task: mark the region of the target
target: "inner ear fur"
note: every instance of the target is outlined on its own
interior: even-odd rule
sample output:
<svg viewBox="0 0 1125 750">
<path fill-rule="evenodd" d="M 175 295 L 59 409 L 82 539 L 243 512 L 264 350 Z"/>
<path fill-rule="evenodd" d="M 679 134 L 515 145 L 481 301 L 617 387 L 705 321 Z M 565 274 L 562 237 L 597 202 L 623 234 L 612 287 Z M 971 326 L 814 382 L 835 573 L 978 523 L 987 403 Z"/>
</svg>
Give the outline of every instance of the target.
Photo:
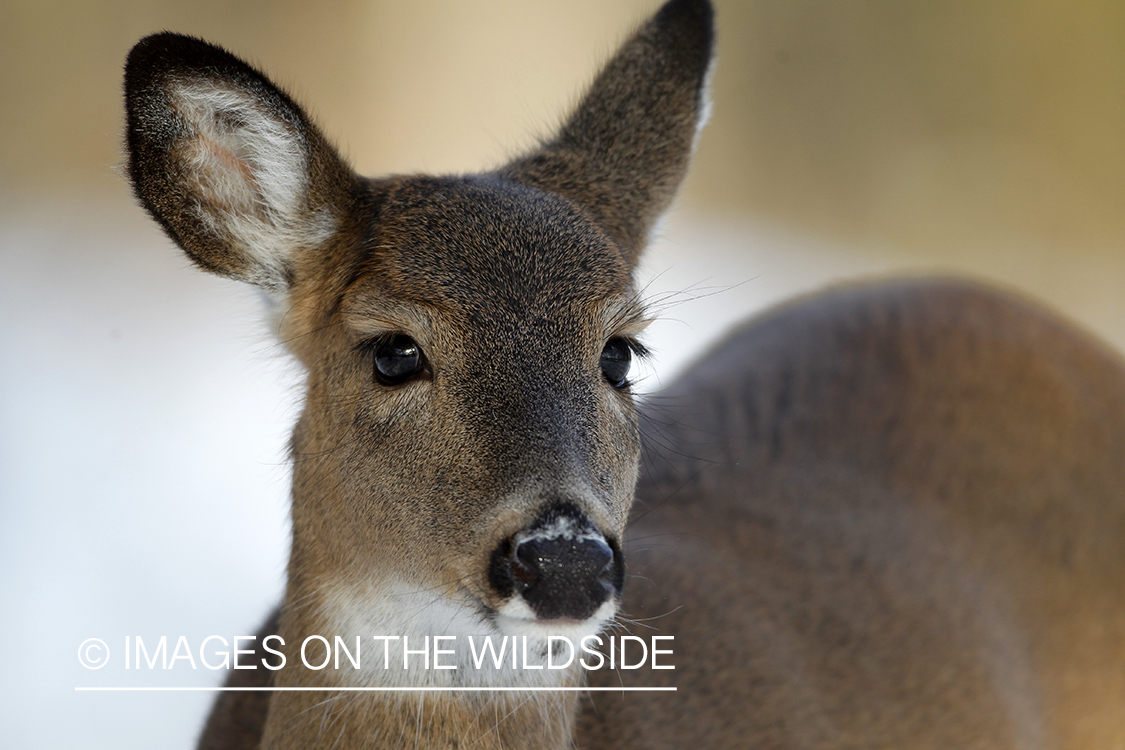
<svg viewBox="0 0 1125 750">
<path fill-rule="evenodd" d="M 128 55 L 125 78 L 128 167 L 136 195 L 153 217 L 196 264 L 212 272 L 253 283 L 271 290 L 284 290 L 291 282 L 297 253 L 325 243 L 337 230 L 357 178 L 294 101 L 255 69 L 219 47 L 191 37 L 163 32 L 141 40 Z"/>
<path fill-rule="evenodd" d="M 657 219 L 670 204 L 687 169 L 696 136 L 707 117 L 707 81 L 712 61 L 713 13 L 709 0 L 671 0 L 627 40 L 601 71 L 575 111 L 551 140 L 500 170 L 502 175 L 569 198 L 585 207 L 618 244 L 627 261 L 635 264 Z"/>
</svg>

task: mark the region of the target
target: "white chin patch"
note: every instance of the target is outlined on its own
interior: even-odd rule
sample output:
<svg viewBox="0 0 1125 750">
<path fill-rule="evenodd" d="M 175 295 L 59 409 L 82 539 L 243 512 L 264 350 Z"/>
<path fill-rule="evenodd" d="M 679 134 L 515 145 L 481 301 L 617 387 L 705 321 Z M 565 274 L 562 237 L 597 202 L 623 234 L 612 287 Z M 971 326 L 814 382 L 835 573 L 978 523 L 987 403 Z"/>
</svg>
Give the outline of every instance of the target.
<svg viewBox="0 0 1125 750">
<path fill-rule="evenodd" d="M 345 661 L 325 670 L 327 679 L 342 685 L 392 687 L 423 686 L 466 687 L 555 687 L 572 679 L 580 658 L 589 656 L 582 650 L 582 639 L 597 634 L 616 612 L 616 601 L 608 600 L 591 617 L 581 621 L 561 620 L 541 621 L 521 597 L 516 597 L 490 618 L 468 603 L 453 601 L 429 590 L 412 590 L 404 586 L 369 587 L 343 582 L 323 586 L 322 620 L 316 626 L 333 645 L 338 634 L 350 649 L 359 637 L 363 655 L 359 669 Z M 554 663 L 563 664 L 566 653 L 573 653 L 575 660 L 560 668 L 550 667 L 549 647 L 554 651 Z M 560 652 L 559 636 L 570 640 L 570 651 Z M 411 654 L 406 658 L 404 647 L 407 637 Z M 429 643 L 430 658 L 421 653 Z M 441 655 L 434 655 L 437 648 L 445 649 Z"/>
<path fill-rule="evenodd" d="M 549 636 L 563 636 L 577 644 L 585 637 L 598 634 L 604 626 L 616 614 L 616 602 L 611 598 L 606 601 L 586 620 L 543 620 L 537 617 L 532 609 L 518 594 L 497 610 L 494 624 L 501 635 L 545 639 Z"/>
</svg>

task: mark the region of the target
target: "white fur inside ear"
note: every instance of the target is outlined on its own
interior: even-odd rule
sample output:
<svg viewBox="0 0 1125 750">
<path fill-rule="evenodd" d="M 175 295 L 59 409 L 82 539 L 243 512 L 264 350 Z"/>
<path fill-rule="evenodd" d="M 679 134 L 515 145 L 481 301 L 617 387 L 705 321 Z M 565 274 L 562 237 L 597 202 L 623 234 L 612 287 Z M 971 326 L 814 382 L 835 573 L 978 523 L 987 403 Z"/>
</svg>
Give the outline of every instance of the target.
<svg viewBox="0 0 1125 750">
<path fill-rule="evenodd" d="M 334 232 L 335 220 L 326 210 L 312 215 L 307 208 L 308 160 L 304 135 L 259 98 L 243 90 L 198 80 L 173 82 L 170 93 L 172 105 L 188 127 L 188 135 L 177 143 L 177 155 L 183 168 L 187 187 L 197 197 L 198 217 L 211 232 L 231 243 L 251 264 L 250 280 L 273 289 L 284 285 L 286 263 L 295 249 L 322 243 Z"/>
</svg>

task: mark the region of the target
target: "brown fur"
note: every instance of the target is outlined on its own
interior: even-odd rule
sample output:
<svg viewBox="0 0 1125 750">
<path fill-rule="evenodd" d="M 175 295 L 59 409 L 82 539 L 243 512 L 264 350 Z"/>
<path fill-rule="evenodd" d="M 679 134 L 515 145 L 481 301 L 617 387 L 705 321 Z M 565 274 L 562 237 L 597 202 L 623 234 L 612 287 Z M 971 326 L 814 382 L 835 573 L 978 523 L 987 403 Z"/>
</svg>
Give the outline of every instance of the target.
<svg viewBox="0 0 1125 750">
<path fill-rule="evenodd" d="M 746 325 L 654 401 L 643 424 L 647 449 L 626 551 L 637 577 L 626 590 L 627 614 L 676 637 L 676 672 L 611 676 L 647 684 L 653 677 L 682 687 L 678 694 L 595 696 L 596 711 L 584 711 L 581 737 L 595 747 L 752 747 L 1069 748 L 1120 747 L 1125 740 L 1125 440 L 1125 368 L 1120 358 L 1086 335 L 1024 300 L 964 282 L 916 280 L 845 288 L 792 303 Z"/>
<path fill-rule="evenodd" d="M 279 303 L 281 335 L 308 372 L 306 405 L 294 434 L 293 543 L 285 602 L 261 632 L 285 637 L 286 669 L 233 673 L 230 684 L 327 688 L 329 692 L 231 693 L 219 698 L 200 748 L 420 747 L 545 748 L 592 747 L 1125 747 L 1125 468 L 1125 367 L 1097 344 L 1034 307 L 987 290 L 950 282 L 905 282 L 843 290 L 795 303 L 749 324 L 638 414 L 628 387 L 615 387 L 598 367 L 606 342 L 635 337 L 645 322 L 630 275 L 655 220 L 667 207 L 686 169 L 702 113 L 711 51 L 711 10 L 706 0 L 672 0 L 624 44 L 556 137 L 495 172 L 461 177 L 360 178 L 349 169 L 297 106 L 256 70 L 202 41 L 166 34 L 142 40 L 130 55 L 126 76 L 130 173 L 142 204 L 201 268 L 264 286 Z M 675 671 L 592 672 L 591 685 L 675 685 L 680 692 L 655 694 L 332 693 L 356 677 L 299 668 L 296 648 L 306 634 L 333 634 L 341 628 L 431 627 L 443 617 L 494 628 L 519 596 L 503 586 L 513 540 L 563 505 L 603 537 L 619 567 L 623 548 L 632 573 L 620 605 L 633 633 L 675 636 Z M 426 366 L 402 384 L 383 384 L 372 370 L 379 340 L 394 334 L 410 336 L 425 353 Z M 577 686 L 586 676 L 571 669 L 556 684 Z"/>
</svg>

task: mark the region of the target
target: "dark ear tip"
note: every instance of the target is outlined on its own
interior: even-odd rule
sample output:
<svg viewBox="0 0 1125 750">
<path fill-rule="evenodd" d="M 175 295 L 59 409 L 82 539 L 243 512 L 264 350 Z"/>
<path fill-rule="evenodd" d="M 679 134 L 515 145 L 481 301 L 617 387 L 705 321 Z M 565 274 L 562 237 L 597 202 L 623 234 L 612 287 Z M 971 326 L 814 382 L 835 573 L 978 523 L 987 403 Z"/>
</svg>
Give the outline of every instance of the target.
<svg viewBox="0 0 1125 750">
<path fill-rule="evenodd" d="M 714 15 L 714 10 L 710 0 L 669 0 L 657 13 L 654 18 L 655 25 L 662 27 L 683 24 L 694 27 L 705 36 L 708 44 L 713 37 Z"/>
<path fill-rule="evenodd" d="M 669 0 L 653 17 L 650 28 L 658 35 L 666 40 L 685 57 L 681 57 L 683 68 L 702 76 L 710 66 L 714 41 L 714 11 L 710 0 Z"/>
<path fill-rule="evenodd" d="M 140 71 L 145 68 L 157 66 L 163 61 L 175 58 L 191 50 L 209 46 L 206 42 L 196 38 L 170 32 L 161 32 L 144 37 L 135 44 L 128 54 L 126 61 L 126 70 L 127 74 Z"/>
<path fill-rule="evenodd" d="M 132 90 L 134 84 L 140 85 L 146 82 L 158 81 L 177 70 L 208 70 L 236 74 L 246 66 L 227 50 L 196 37 L 170 32 L 161 32 L 144 37 L 135 44 L 128 54 L 125 67 L 126 90 Z"/>
</svg>

